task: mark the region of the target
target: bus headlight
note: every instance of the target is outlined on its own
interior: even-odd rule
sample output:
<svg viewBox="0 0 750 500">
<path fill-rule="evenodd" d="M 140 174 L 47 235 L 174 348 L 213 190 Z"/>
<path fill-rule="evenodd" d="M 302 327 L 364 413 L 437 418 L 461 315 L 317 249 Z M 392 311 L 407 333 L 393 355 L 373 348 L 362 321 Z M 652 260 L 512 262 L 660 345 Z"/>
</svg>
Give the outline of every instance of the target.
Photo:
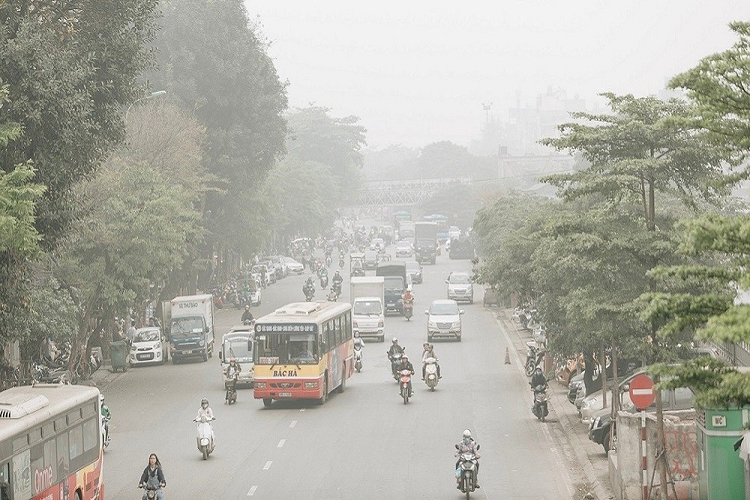
<svg viewBox="0 0 750 500">
<path fill-rule="evenodd" d="M 254 384 L 255 388 L 260 389 L 266 389 L 266 382 L 255 382 Z"/>
<path fill-rule="evenodd" d="M 308 389 L 313 389 L 318 388 L 318 382 L 316 381 L 308 381 L 304 383 L 305 388 Z"/>
</svg>

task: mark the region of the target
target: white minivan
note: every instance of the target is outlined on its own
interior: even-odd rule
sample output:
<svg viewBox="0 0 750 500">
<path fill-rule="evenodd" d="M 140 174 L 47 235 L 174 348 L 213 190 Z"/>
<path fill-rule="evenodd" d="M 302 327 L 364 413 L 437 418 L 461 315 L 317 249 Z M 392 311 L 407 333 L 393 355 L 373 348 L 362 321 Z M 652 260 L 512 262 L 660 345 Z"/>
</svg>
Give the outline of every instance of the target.
<svg viewBox="0 0 750 500">
<path fill-rule="evenodd" d="M 166 337 L 158 327 L 146 327 L 136 330 L 131 347 L 129 357 L 129 363 L 131 367 L 140 364 L 160 364 L 168 362 L 169 344 Z"/>
<path fill-rule="evenodd" d="M 221 345 L 219 351 L 219 358 L 221 362 L 222 374 L 222 388 L 224 383 L 224 374 L 231 358 L 234 357 L 241 368 L 240 374 L 237 381 L 237 385 L 248 385 L 252 386 L 254 380 L 253 345 L 254 337 L 252 325 L 239 325 L 231 328 L 229 332 L 223 335 Z"/>
</svg>

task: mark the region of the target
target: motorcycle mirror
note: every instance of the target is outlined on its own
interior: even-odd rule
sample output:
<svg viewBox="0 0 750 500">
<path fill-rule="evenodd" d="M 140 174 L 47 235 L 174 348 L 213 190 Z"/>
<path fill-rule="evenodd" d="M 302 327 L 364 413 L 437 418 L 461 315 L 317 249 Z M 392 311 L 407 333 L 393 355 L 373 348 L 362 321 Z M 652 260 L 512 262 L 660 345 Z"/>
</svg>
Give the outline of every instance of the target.
<svg viewBox="0 0 750 500">
<path fill-rule="evenodd" d="M 476 447 L 477 451 L 478 450 L 480 449 L 480 445 L 477 444 Z"/>
<path fill-rule="evenodd" d="M 430 313 L 428 312 L 430 311 L 426 310 L 423 312 L 427 315 Z"/>
<path fill-rule="evenodd" d="M 464 310 L 460 310 L 459 313 L 460 314 L 464 314 L 465 311 Z"/>
<path fill-rule="evenodd" d="M 457 444 L 455 444 L 455 448 L 458 449 L 459 449 L 459 445 Z"/>
</svg>

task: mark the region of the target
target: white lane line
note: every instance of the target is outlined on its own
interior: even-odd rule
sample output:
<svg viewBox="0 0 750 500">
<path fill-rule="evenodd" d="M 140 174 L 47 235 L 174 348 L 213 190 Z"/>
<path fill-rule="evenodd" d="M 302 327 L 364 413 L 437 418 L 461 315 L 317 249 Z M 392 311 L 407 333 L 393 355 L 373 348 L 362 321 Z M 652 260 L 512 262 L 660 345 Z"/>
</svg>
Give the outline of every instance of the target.
<svg viewBox="0 0 750 500">
<path fill-rule="evenodd" d="M 304 412 L 305 410 L 305 408 L 301 408 L 300 411 L 300 412 Z"/>
<path fill-rule="evenodd" d="M 278 444 L 277 446 L 278 448 L 282 448 L 285 443 L 286 439 L 281 439 Z"/>
<path fill-rule="evenodd" d="M 269 470 L 271 466 L 272 462 L 273 461 L 267 461 L 264 467 L 263 466 L 263 470 Z"/>
<path fill-rule="evenodd" d="M 290 422 L 289 428 L 294 428 L 296 426 L 297 422 L 298 421 L 294 420 Z"/>
<path fill-rule="evenodd" d="M 258 487 L 257 485 L 253 485 L 250 489 L 247 494 L 247 496 L 253 496 Z"/>
</svg>

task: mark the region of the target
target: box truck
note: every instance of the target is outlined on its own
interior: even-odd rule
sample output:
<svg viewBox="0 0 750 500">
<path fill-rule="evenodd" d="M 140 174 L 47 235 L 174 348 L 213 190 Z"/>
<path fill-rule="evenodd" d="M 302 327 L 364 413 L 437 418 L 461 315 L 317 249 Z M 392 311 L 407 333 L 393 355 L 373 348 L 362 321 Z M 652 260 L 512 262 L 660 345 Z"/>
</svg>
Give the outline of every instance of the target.
<svg viewBox="0 0 750 500">
<path fill-rule="evenodd" d="M 352 277 L 350 281 L 350 298 L 352 306 L 352 325 L 353 333 L 359 333 L 360 338 L 375 338 L 382 342 L 385 338 L 384 329 L 384 299 L 385 279 L 381 277 Z"/>
<path fill-rule="evenodd" d="M 168 316 L 170 351 L 173 363 L 177 363 L 186 358 L 199 357 L 204 361 L 213 356 L 214 346 L 214 305 L 213 296 L 209 294 L 204 295 L 182 296 L 172 299 L 165 311 Z"/>
</svg>

